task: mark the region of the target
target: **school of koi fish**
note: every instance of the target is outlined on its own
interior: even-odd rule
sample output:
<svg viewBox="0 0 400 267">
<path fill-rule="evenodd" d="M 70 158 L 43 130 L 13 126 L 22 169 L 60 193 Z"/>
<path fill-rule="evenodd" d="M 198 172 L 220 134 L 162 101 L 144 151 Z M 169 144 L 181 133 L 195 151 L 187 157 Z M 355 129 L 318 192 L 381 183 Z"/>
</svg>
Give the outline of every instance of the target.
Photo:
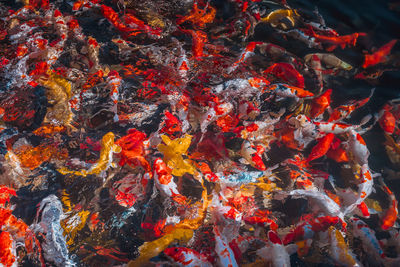
<svg viewBox="0 0 400 267">
<path fill-rule="evenodd" d="M 400 100 L 393 99 L 374 112 L 367 108 L 376 91 L 373 85 L 385 72 L 399 70 L 400 66 L 397 40 L 373 40 L 364 32 L 343 33 L 335 31 L 318 12 L 293 8 L 285 1 L 245 0 L 208 1 L 202 0 L 137 1 L 109 0 L 21 0 L 0 2 L 0 263 L 4 266 L 349 266 L 400 266 L 400 240 L 397 191 L 387 185 L 400 176 Z M 382 145 L 391 168 L 383 170 L 370 167 L 370 143 L 362 137 L 374 130 L 386 141 Z M 366 81 L 365 90 L 355 99 L 340 98 L 338 79 L 360 79 Z M 341 50 L 359 54 L 360 62 L 349 62 L 341 57 Z"/>
</svg>

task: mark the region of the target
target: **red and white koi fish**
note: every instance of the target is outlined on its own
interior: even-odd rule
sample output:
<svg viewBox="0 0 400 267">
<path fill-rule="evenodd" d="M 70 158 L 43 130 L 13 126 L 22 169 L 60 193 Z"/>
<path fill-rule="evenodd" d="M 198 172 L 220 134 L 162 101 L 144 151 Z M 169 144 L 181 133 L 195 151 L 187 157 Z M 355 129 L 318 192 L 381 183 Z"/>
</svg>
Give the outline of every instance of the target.
<svg viewBox="0 0 400 267">
<path fill-rule="evenodd" d="M 375 89 L 373 89 L 368 97 L 364 99 L 357 101 L 353 101 L 348 104 L 342 105 L 338 107 L 336 107 L 330 115 L 328 122 L 336 122 L 349 117 L 353 111 L 363 106 L 367 103 L 368 103 L 373 94 Z"/>
<path fill-rule="evenodd" d="M 349 137 L 348 142 L 348 153 L 350 153 L 355 161 L 357 163 L 361 166 L 368 164 L 368 158 L 370 154 L 370 153 L 364 140 L 359 133 L 352 129 L 347 132 Z"/>
<path fill-rule="evenodd" d="M 317 135 L 315 124 L 311 122 L 309 118 L 304 115 L 297 115 L 299 116 L 289 118 L 288 123 L 289 125 L 282 130 L 274 134 L 280 136 L 280 141 L 290 148 L 298 150 L 303 150 L 310 142 L 314 140 Z"/>
<path fill-rule="evenodd" d="M 359 127 L 353 125 L 341 123 L 323 122 L 314 122 L 320 132 L 338 134 L 343 134 L 351 130 L 354 130 Z"/>
<path fill-rule="evenodd" d="M 344 214 L 348 214 L 361 205 L 362 203 L 372 192 L 373 187 L 374 183 L 373 177 L 371 173 L 367 164 L 365 164 L 361 166 L 358 174 L 361 180 L 361 182 L 358 186 L 358 195 L 356 199 L 353 204 L 348 205 L 344 211 Z"/>
<path fill-rule="evenodd" d="M 153 165 L 154 171 L 154 178 L 156 187 L 164 194 L 169 197 L 170 197 L 175 201 L 180 204 L 182 204 L 186 203 L 186 197 L 180 194 L 177 188 L 177 184 L 174 182 L 173 177 L 170 173 L 169 169 L 162 159 L 158 158 L 154 161 Z"/>
<path fill-rule="evenodd" d="M 266 170 L 266 167 L 262 159 L 263 153 L 264 153 L 266 148 L 261 145 L 259 145 L 255 146 L 250 144 L 250 142 L 246 141 L 242 143 L 241 154 L 245 160 L 246 161 L 259 170 L 264 171 Z"/>
<path fill-rule="evenodd" d="M 187 80 L 188 77 L 187 76 L 189 70 L 190 64 L 189 60 L 188 59 L 184 50 L 182 48 L 181 51 L 181 56 L 179 57 L 178 66 L 177 64 L 178 72 L 183 79 Z"/>
<path fill-rule="evenodd" d="M 313 200 L 315 200 L 315 202 L 319 207 L 322 210 L 327 214 L 331 216 L 336 216 L 343 220 L 344 216 L 344 214 L 342 211 L 340 206 L 332 199 L 325 193 L 314 188 L 314 189 L 310 190 L 306 190 L 300 189 L 293 190 L 288 193 L 287 194 L 295 198 L 309 198 Z"/>
<path fill-rule="evenodd" d="M 237 68 L 247 60 L 247 58 L 254 54 L 254 51 L 257 45 L 259 45 L 264 44 L 261 42 L 249 42 L 246 47 L 239 57 L 239 59 L 235 62 L 234 62 L 232 66 L 229 67 L 227 71 L 228 73 L 229 74 L 236 70 Z"/>
<path fill-rule="evenodd" d="M 114 104 L 112 110 L 115 114 L 114 119 L 114 121 L 118 121 L 117 108 L 119 96 L 119 88 L 121 85 L 122 79 L 118 72 L 114 71 L 112 71 L 108 74 L 107 83 L 107 89 L 111 90 L 110 91 L 110 97 Z"/>
<path fill-rule="evenodd" d="M 213 106 L 214 107 L 209 107 L 206 113 L 201 117 L 200 121 L 200 126 L 202 133 L 206 132 L 208 126 L 219 118 L 227 114 L 233 110 L 233 106 L 231 103 L 227 102 L 220 102 Z"/>
<path fill-rule="evenodd" d="M 218 262 L 220 266 L 233 267 L 237 267 L 239 266 L 236 261 L 235 256 L 232 249 L 230 247 L 224 236 L 222 236 L 217 227 L 219 226 L 214 226 L 215 244 L 215 251 L 218 256 Z"/>
<path fill-rule="evenodd" d="M 267 246 L 257 250 L 257 255 L 263 259 L 267 261 L 272 263 L 272 266 L 277 267 L 290 267 L 290 255 L 296 252 L 298 245 L 292 244 L 285 246 L 276 232 L 270 230 L 268 233 L 268 241 Z"/>
<path fill-rule="evenodd" d="M 206 256 L 205 256 L 194 250 L 189 248 L 183 247 L 171 247 L 165 249 L 163 252 L 179 266 L 184 267 L 182 266 L 204 267 L 210 267 L 213 265 L 207 260 Z"/>
<path fill-rule="evenodd" d="M 302 219 L 306 221 L 301 222 L 292 230 L 286 235 L 283 241 L 283 244 L 289 244 L 289 243 L 301 240 L 312 239 L 317 232 L 322 232 L 326 231 L 329 227 L 334 226 L 340 223 L 343 225 L 344 221 L 340 218 L 336 216 L 321 216 L 314 218 L 309 215 L 307 215 Z"/>
</svg>

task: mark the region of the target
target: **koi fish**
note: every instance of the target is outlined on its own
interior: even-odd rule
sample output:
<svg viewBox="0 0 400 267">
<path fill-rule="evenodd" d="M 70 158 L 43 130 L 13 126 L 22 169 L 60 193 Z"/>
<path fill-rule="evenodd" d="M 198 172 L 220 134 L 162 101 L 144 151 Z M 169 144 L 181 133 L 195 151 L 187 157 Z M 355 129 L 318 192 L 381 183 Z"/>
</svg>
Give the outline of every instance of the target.
<svg viewBox="0 0 400 267">
<path fill-rule="evenodd" d="M 3 232 L 0 232 L 0 262 L 3 266 L 10 267 L 15 267 L 17 266 L 16 261 L 16 250 L 11 234 L 5 231 L 1 231 Z"/>
<path fill-rule="evenodd" d="M 364 62 L 362 66 L 364 68 L 368 68 L 377 64 L 385 62 L 387 59 L 387 57 L 395 44 L 397 43 L 397 39 L 394 39 L 382 46 L 376 51 L 372 54 L 367 54 L 366 53 Z"/>
<path fill-rule="evenodd" d="M 312 97 L 314 94 L 308 91 L 298 87 L 292 86 L 286 84 L 282 84 L 278 83 L 280 84 L 273 84 L 267 88 L 270 89 L 268 90 L 275 91 L 277 96 L 278 96 L 278 100 L 288 97 L 291 98 L 298 100 L 301 98 L 305 98 Z"/>
<path fill-rule="evenodd" d="M 348 205 L 344 211 L 344 214 L 347 214 L 351 212 L 365 200 L 372 192 L 373 187 L 374 183 L 373 177 L 371 173 L 367 164 L 363 164 L 359 169 L 359 173 L 358 174 L 361 180 L 361 182 L 358 186 L 358 195 L 353 203 L 353 204 Z"/>
<path fill-rule="evenodd" d="M 290 260 L 290 255 L 296 252 L 297 248 L 297 245 L 292 244 L 285 246 L 282 242 L 279 236 L 275 232 L 270 230 L 268 233 L 268 241 L 267 246 L 257 250 L 256 252 L 258 256 L 267 261 L 272 263 L 272 266 L 277 267 L 291 267 Z"/>
<path fill-rule="evenodd" d="M 180 242 L 185 243 L 189 241 L 193 236 L 193 230 L 189 229 L 175 228 L 170 232 L 159 238 L 153 241 L 147 242 L 140 246 L 138 250 L 139 250 L 139 257 L 132 261 L 128 262 L 127 267 L 138 267 L 145 266 L 151 258 L 156 256 L 163 251 L 173 242 Z"/>
<path fill-rule="evenodd" d="M 331 226 L 328 231 L 329 233 L 330 250 L 330 254 L 333 260 L 338 264 L 343 266 L 354 267 L 361 267 L 362 265 L 357 260 L 354 254 L 350 251 L 348 246 L 343 236 L 340 231 Z"/>
<path fill-rule="evenodd" d="M 157 158 L 154 162 L 153 165 L 154 171 L 154 175 L 153 175 L 155 182 L 157 188 L 163 193 L 167 196 L 172 198 L 172 199 L 178 203 L 183 204 L 186 202 L 186 197 L 180 194 L 177 188 L 177 184 L 173 181 L 173 177 L 170 173 L 170 170 L 161 158 Z"/>
<path fill-rule="evenodd" d="M 245 222 L 250 224 L 257 225 L 264 227 L 269 226 L 271 230 L 276 231 L 278 228 L 278 224 L 272 219 L 268 218 L 268 215 L 272 215 L 270 214 L 272 213 L 267 210 L 258 210 L 252 215 L 254 216 L 246 217 L 244 219 Z"/>
<path fill-rule="evenodd" d="M 304 43 L 310 48 L 313 48 L 322 49 L 321 43 L 317 41 L 316 38 L 312 37 L 308 35 L 303 31 L 299 29 L 289 29 L 291 30 L 283 31 L 278 30 L 279 33 L 284 35 L 287 36 L 291 37 Z"/>
<path fill-rule="evenodd" d="M 118 121 L 117 108 L 118 101 L 119 95 L 119 88 L 121 84 L 122 80 L 121 76 L 116 71 L 112 71 L 108 74 L 107 81 L 107 88 L 110 92 L 110 97 L 114 104 L 112 108 L 112 110 L 115 114 L 114 121 Z"/>
<path fill-rule="evenodd" d="M 246 141 L 242 143 L 241 154 L 245 160 L 246 161 L 259 170 L 264 171 L 266 170 L 266 167 L 262 159 L 262 156 L 265 151 L 264 147 L 260 145 L 258 145 L 255 147 L 250 144 L 250 142 Z"/>
<path fill-rule="evenodd" d="M 383 181 L 381 181 L 383 190 L 388 194 L 390 202 L 390 204 L 387 210 L 382 218 L 382 222 L 381 227 L 383 230 L 387 230 L 391 228 L 395 223 L 397 219 L 398 215 L 398 202 L 393 192 L 385 185 Z"/>
<path fill-rule="evenodd" d="M 330 133 L 337 134 L 343 134 L 348 132 L 352 130 L 354 130 L 359 126 L 355 126 L 348 124 L 341 123 L 325 122 L 314 122 L 320 132 Z"/>
<path fill-rule="evenodd" d="M 284 81 L 292 85 L 300 88 L 304 88 L 304 79 L 302 75 L 296 70 L 292 64 L 291 64 L 283 62 L 279 63 L 276 63 L 267 68 L 263 73 L 266 74 L 271 74 Z"/>
<path fill-rule="evenodd" d="M 326 153 L 327 157 L 339 163 L 344 162 L 348 162 L 349 160 L 348 154 L 347 154 L 346 150 L 342 147 L 342 143 L 340 139 L 336 137 L 335 137 L 328 152 Z"/>
<path fill-rule="evenodd" d="M 206 33 L 200 30 L 196 30 L 184 29 L 186 30 L 181 29 L 182 32 L 190 34 L 192 37 L 192 54 L 193 58 L 198 59 L 200 59 L 202 56 L 203 58 L 203 49 L 205 44 L 208 40 L 207 35 Z"/>
<path fill-rule="evenodd" d="M 329 150 L 335 137 L 336 136 L 332 133 L 328 133 L 320 139 L 319 140 L 317 144 L 313 147 L 311 152 L 307 158 L 306 161 L 309 162 L 319 158 L 325 155 Z"/>
<path fill-rule="evenodd" d="M 324 212 L 330 216 L 333 216 L 338 217 L 343 220 L 344 216 L 344 214 L 342 211 L 340 206 L 332 199 L 325 193 L 317 190 L 318 189 L 313 189 L 305 190 L 301 189 L 297 189 L 291 191 L 287 194 L 294 197 L 295 198 L 310 198 L 316 201 L 316 203 Z M 285 193 L 279 193 L 284 195 L 285 195 Z"/>
<path fill-rule="evenodd" d="M 367 98 L 357 101 L 353 101 L 348 104 L 342 105 L 338 107 L 336 107 L 330 115 L 328 122 L 336 122 L 349 117 L 352 112 L 357 109 L 363 106 L 367 103 L 368 103 L 371 98 L 373 94 L 375 89 L 373 89 L 371 93 Z"/>
<path fill-rule="evenodd" d="M 380 261 L 386 257 L 382 248 L 380 244 L 375 235 L 375 232 L 371 229 L 370 229 L 366 223 L 361 220 L 357 218 L 352 217 L 350 220 L 353 230 L 353 235 L 361 240 L 364 251 L 373 256 L 376 260 Z"/>
<path fill-rule="evenodd" d="M 62 205 L 59 199 L 54 195 L 50 195 L 42 200 L 36 214 L 35 223 L 31 226 L 35 233 L 40 233 L 44 234 L 45 239 L 42 244 L 43 250 L 43 255 L 46 261 L 50 262 L 57 266 L 70 266 L 75 264 L 70 257 L 66 242 L 63 233 L 60 223 L 61 223 L 61 219 L 64 213 L 63 212 Z M 53 248 L 57 248 L 56 250 Z"/>
<path fill-rule="evenodd" d="M 255 51 L 256 46 L 264 44 L 261 42 L 249 42 L 244 50 L 239 57 L 239 59 L 235 62 L 234 62 L 232 66 L 229 67 L 227 73 L 229 74 L 233 72 L 235 70 L 242 64 L 247 60 L 247 58 L 254 54 L 254 49 Z"/>
<path fill-rule="evenodd" d="M 161 138 L 165 144 L 158 144 L 158 150 L 164 154 L 164 159 L 168 167 L 170 167 L 172 171 L 171 174 L 177 176 L 181 176 L 186 173 L 194 174 L 195 170 L 194 166 L 190 163 L 192 162 L 188 159 L 184 159 L 182 155 L 187 155 L 187 151 L 191 143 L 192 137 L 191 135 L 186 135 L 180 138 L 175 138 L 177 139 L 172 140 L 166 135 L 162 135 Z"/>
<path fill-rule="evenodd" d="M 309 216 L 304 217 L 305 221 L 299 224 L 284 237 L 283 243 L 285 245 L 295 241 L 301 240 L 312 239 L 317 232 L 323 232 L 331 227 L 336 225 L 339 223 L 344 223 L 339 217 L 335 216 L 334 217 L 330 216 L 321 216 L 314 218 L 309 218 Z"/>
<path fill-rule="evenodd" d="M 0 205 L 4 207 L 10 200 L 11 196 L 17 196 L 16 191 L 13 189 L 3 185 L 1 185 L 0 188 Z"/>
<path fill-rule="evenodd" d="M 135 36 L 143 32 L 148 33 L 148 36 L 158 38 L 162 32 L 158 29 L 153 29 L 147 25 L 142 21 L 130 14 L 125 14 L 125 20 L 126 24 L 123 23 L 116 12 L 112 8 L 105 5 L 101 5 L 101 11 L 103 16 L 117 29 L 123 33 L 125 33 L 129 36 Z"/>
<path fill-rule="evenodd" d="M 350 71 L 353 67 L 349 64 L 335 56 L 336 55 L 325 53 L 315 53 L 313 54 L 309 54 L 304 57 L 305 61 L 309 61 L 315 57 L 318 57 L 321 62 L 322 63 L 328 68 L 338 69 L 342 69 L 348 71 Z M 326 71 L 323 71 L 322 68 L 320 70 L 326 73 Z"/>
<path fill-rule="evenodd" d="M 164 254 L 165 254 L 170 258 L 177 264 L 180 266 L 207 267 L 211 267 L 212 265 L 207 259 L 205 256 L 194 250 L 189 248 L 183 247 L 172 247 L 164 249 Z"/>
<path fill-rule="evenodd" d="M 274 27 L 278 26 L 282 19 L 288 19 L 291 24 L 290 27 L 294 27 L 296 23 L 296 19 L 300 16 L 297 11 L 298 10 L 292 9 L 279 9 L 271 12 L 265 17 L 260 20 L 263 22 L 267 22 L 271 24 Z M 287 29 L 287 26 L 284 26 L 284 29 Z"/>
<path fill-rule="evenodd" d="M 149 163 L 145 157 L 146 153 L 146 149 L 148 145 L 148 141 L 146 138 L 146 134 L 137 130 L 133 128 L 128 130 L 127 134 L 116 141 L 115 144 L 121 148 L 119 155 L 120 158 L 119 165 L 123 166 L 127 164 L 133 167 L 141 166 L 146 172 L 151 173 L 151 167 Z"/>
<path fill-rule="evenodd" d="M 348 142 L 348 152 L 349 154 L 350 152 L 354 159 L 358 164 L 362 166 L 368 163 L 368 158 L 370 153 L 364 140 L 359 133 L 352 129 L 347 132 L 349 137 Z"/>
<path fill-rule="evenodd" d="M 318 85 L 319 91 L 322 91 L 323 87 L 323 70 L 321 62 L 321 60 L 318 55 L 314 54 L 309 54 L 304 57 L 305 62 L 310 68 L 314 70 L 316 77 L 316 81 L 318 81 Z"/>
<path fill-rule="evenodd" d="M 313 101 L 311 105 L 310 114 L 311 118 L 315 118 L 324 113 L 326 109 L 330 106 L 331 101 L 331 97 L 332 89 L 327 89 L 326 91 L 319 96 L 313 99 Z"/>
<path fill-rule="evenodd" d="M 378 120 L 380 126 L 384 131 L 385 133 L 390 135 L 394 133 L 396 126 L 396 118 L 391 111 L 391 106 L 387 104 L 386 103 L 381 111 L 378 116 L 379 119 Z"/>
<path fill-rule="evenodd" d="M 101 146 L 100 156 L 96 163 L 95 162 L 89 170 L 73 171 L 69 170 L 65 167 L 58 169 L 59 172 L 63 174 L 72 174 L 85 177 L 88 175 L 98 175 L 105 171 L 110 167 L 114 167 L 115 165 L 113 162 L 113 153 L 117 153 L 121 152 L 121 147 L 120 147 L 114 143 L 114 139 L 115 135 L 111 131 L 102 137 Z"/>
<path fill-rule="evenodd" d="M 207 4 L 205 8 L 204 9 L 200 9 L 197 2 L 193 2 L 193 7 L 189 14 L 186 16 L 181 17 L 176 20 L 176 24 L 181 24 L 187 21 L 189 21 L 193 24 L 200 28 L 204 28 L 206 24 L 212 23 L 215 17 L 216 13 L 216 9 L 212 7 L 213 6 Z"/>
<path fill-rule="evenodd" d="M 236 261 L 234 253 L 225 239 L 225 237 L 221 235 L 221 234 L 217 228 L 219 226 L 214 226 L 215 244 L 215 251 L 218 255 L 219 263 L 222 266 L 237 267 L 239 266 Z"/>
<path fill-rule="evenodd" d="M 340 46 L 343 50 L 347 45 L 350 46 L 355 46 L 357 41 L 358 37 L 362 36 L 366 36 L 366 33 L 355 33 L 347 35 L 341 36 L 326 36 L 315 33 L 311 26 L 310 28 L 311 32 L 311 36 L 315 38 L 317 42 L 320 42 L 329 44 L 329 47 L 325 50 L 330 51 L 332 51 L 338 47 L 336 46 Z"/>
</svg>

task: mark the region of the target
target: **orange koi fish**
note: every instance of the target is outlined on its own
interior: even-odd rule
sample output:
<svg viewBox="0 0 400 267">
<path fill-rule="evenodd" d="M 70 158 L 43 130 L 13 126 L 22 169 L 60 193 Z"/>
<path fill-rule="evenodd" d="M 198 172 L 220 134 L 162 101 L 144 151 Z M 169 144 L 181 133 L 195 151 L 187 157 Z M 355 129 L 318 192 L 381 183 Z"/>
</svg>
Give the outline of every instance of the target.
<svg viewBox="0 0 400 267">
<path fill-rule="evenodd" d="M 309 162 L 319 158 L 325 155 L 328 151 L 335 137 L 336 136 L 332 133 L 329 133 L 327 134 L 319 140 L 319 142 L 313 147 L 311 152 L 306 161 Z"/>
<path fill-rule="evenodd" d="M 310 116 L 311 118 L 315 118 L 324 113 L 325 110 L 330 106 L 331 100 L 332 89 L 329 89 L 327 90 L 319 96 L 314 99 L 312 104 L 311 105 Z"/>
<path fill-rule="evenodd" d="M 331 147 L 327 153 L 327 157 L 339 163 L 344 162 L 348 162 L 349 160 L 349 158 L 345 149 L 344 150 L 341 144 L 341 140 L 338 138 L 336 136 L 332 142 Z"/>
<path fill-rule="evenodd" d="M 203 57 L 203 49 L 205 44 L 208 40 L 207 35 L 206 33 L 200 30 L 183 30 L 182 28 L 182 32 L 190 34 L 192 37 L 192 54 L 194 58 L 198 59 L 202 57 Z"/>
<path fill-rule="evenodd" d="M 304 88 L 304 77 L 296 70 L 292 64 L 282 62 L 280 63 L 276 63 L 267 68 L 264 72 L 264 74 L 271 74 L 284 81 L 292 85 L 300 88 Z"/>
<path fill-rule="evenodd" d="M 187 21 L 189 21 L 195 25 L 200 28 L 204 28 L 206 24 L 213 22 L 214 19 L 216 14 L 216 9 L 209 5 L 208 4 L 204 10 L 203 10 L 199 8 L 197 2 L 193 3 L 193 8 L 188 16 L 184 16 L 176 20 L 176 24 L 181 24 Z"/>
<path fill-rule="evenodd" d="M 269 226 L 271 230 L 276 231 L 278 228 L 278 224 L 272 219 L 268 218 L 268 216 L 271 216 L 271 212 L 267 210 L 258 210 L 252 215 L 254 216 L 245 217 L 244 220 L 246 223 L 254 225 L 258 225 L 264 227 Z"/>
<path fill-rule="evenodd" d="M 390 135 L 394 133 L 396 126 L 396 118 L 391 111 L 391 106 L 387 104 L 383 107 L 383 109 L 378 116 L 379 118 L 378 122 L 379 122 L 380 127 L 384 130 L 385 133 Z"/>
<path fill-rule="evenodd" d="M 336 46 L 340 46 L 343 50 L 346 46 L 355 46 L 357 41 L 358 37 L 362 36 L 366 36 L 366 33 L 355 33 L 347 35 L 341 36 L 326 36 L 315 33 L 311 26 L 310 28 L 311 32 L 311 36 L 315 38 L 317 42 L 319 42 L 326 43 L 330 45 L 326 50 L 328 51 L 332 51 L 338 47 Z"/>
<path fill-rule="evenodd" d="M 16 260 L 15 253 L 16 255 L 15 247 L 13 247 L 13 240 L 10 234 L 11 233 L 5 232 L 7 231 L 4 231 L 0 232 L 0 262 L 2 265 L 8 267 L 15 266 L 17 265 L 14 264 Z"/>
<path fill-rule="evenodd" d="M 388 56 L 391 51 L 393 47 L 397 42 L 397 41 L 398 40 L 394 39 L 382 46 L 376 51 L 372 54 L 367 54 L 366 53 L 364 62 L 362 66 L 363 68 L 367 68 L 386 61 Z"/>
<path fill-rule="evenodd" d="M 383 230 L 387 230 L 392 227 L 395 223 L 397 219 L 398 215 L 398 210 L 397 205 L 398 207 L 398 202 L 393 192 L 381 181 L 383 190 L 388 194 L 390 200 L 390 204 L 386 212 L 382 218 L 382 222 L 381 227 Z"/>
<path fill-rule="evenodd" d="M 121 151 L 119 155 L 120 159 L 119 165 L 123 166 L 126 164 L 130 165 L 133 168 L 139 166 L 141 166 L 146 172 L 150 172 L 151 170 L 150 164 L 148 162 L 145 158 L 146 152 L 146 142 L 147 144 L 146 134 L 135 129 L 129 129 L 127 134 L 116 141 L 115 144 L 121 147 Z"/>
</svg>

